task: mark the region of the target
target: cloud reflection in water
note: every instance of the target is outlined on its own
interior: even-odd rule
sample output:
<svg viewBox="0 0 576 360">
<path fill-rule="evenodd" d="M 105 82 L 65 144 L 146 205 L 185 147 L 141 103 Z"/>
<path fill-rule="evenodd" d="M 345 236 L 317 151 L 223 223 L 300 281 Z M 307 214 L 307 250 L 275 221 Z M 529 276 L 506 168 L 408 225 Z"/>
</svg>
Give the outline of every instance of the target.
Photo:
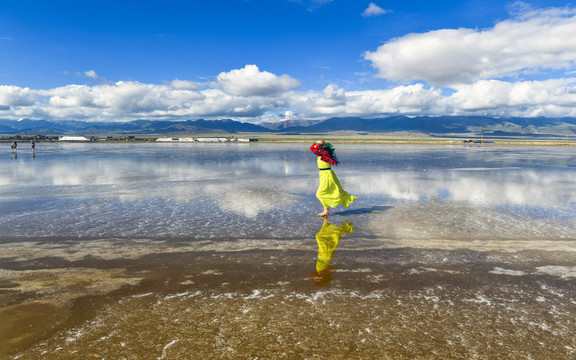
<svg viewBox="0 0 576 360">
<path fill-rule="evenodd" d="M 380 195 L 395 201 L 427 201 L 439 198 L 459 202 L 467 202 L 476 206 L 506 206 L 527 205 L 531 207 L 570 206 L 576 201 L 576 184 L 571 173 L 563 172 L 538 172 L 533 170 L 515 169 L 492 169 L 481 171 L 451 170 L 431 171 L 424 174 L 420 172 L 401 172 L 373 173 L 362 176 L 350 176 L 345 178 L 346 186 L 352 189 L 357 193 L 367 196 Z"/>
<path fill-rule="evenodd" d="M 314 195 L 318 182 L 315 156 L 302 144 L 258 144 L 254 146 L 194 146 L 166 146 L 158 144 L 115 145 L 111 144 L 63 146 L 42 144 L 34 161 L 20 156 L 15 162 L 8 157 L 0 158 L 0 183 L 3 187 L 0 197 L 0 236 L 42 237 L 46 236 L 99 237 L 158 237 L 173 236 L 193 238 L 291 238 L 306 235 L 314 226 L 317 203 Z M 574 238 L 574 227 L 567 219 L 573 219 L 576 190 L 570 158 L 557 148 L 533 149 L 492 149 L 490 154 L 481 154 L 474 149 L 442 147 L 399 147 L 392 158 L 382 146 L 338 146 L 342 165 L 335 169 L 344 187 L 359 197 L 351 210 L 391 207 L 386 212 L 346 213 L 341 216 L 357 216 L 362 233 L 386 238 L 475 237 L 505 237 Z"/>
</svg>

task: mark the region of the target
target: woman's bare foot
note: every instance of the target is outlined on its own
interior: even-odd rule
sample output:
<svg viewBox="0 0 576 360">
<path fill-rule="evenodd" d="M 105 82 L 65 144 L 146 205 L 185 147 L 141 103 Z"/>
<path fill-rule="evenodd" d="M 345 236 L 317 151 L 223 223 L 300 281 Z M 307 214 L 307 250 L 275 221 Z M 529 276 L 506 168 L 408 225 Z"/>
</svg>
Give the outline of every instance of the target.
<svg viewBox="0 0 576 360">
<path fill-rule="evenodd" d="M 331 212 L 330 211 L 328 208 L 325 208 L 323 212 L 322 212 L 317 215 L 323 217 L 325 216 L 329 216 L 327 215 Z"/>
</svg>

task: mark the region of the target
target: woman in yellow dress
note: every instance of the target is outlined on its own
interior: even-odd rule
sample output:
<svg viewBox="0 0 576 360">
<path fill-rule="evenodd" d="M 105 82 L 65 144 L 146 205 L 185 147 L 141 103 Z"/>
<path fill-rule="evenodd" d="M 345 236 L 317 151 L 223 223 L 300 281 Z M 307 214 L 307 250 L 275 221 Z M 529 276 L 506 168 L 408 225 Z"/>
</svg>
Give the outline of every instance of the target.
<svg viewBox="0 0 576 360">
<path fill-rule="evenodd" d="M 330 211 L 329 207 L 336 207 L 340 204 L 347 208 L 357 198 L 344 191 L 337 177 L 331 168 L 332 165 L 336 166 L 340 163 L 334 153 L 334 147 L 323 140 L 319 140 L 312 145 L 310 149 L 314 154 L 318 156 L 317 160 L 319 171 L 319 177 L 320 183 L 316 195 L 325 209 L 317 215 L 324 217 L 328 215 Z"/>
</svg>

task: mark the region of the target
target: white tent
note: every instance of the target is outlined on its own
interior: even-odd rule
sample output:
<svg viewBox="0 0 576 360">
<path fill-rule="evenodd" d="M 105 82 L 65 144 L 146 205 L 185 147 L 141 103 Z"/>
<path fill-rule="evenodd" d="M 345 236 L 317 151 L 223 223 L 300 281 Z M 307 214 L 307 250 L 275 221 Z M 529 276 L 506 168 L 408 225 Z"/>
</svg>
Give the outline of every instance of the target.
<svg viewBox="0 0 576 360">
<path fill-rule="evenodd" d="M 59 141 L 89 141 L 89 139 L 83 136 L 63 136 L 59 138 Z"/>
</svg>

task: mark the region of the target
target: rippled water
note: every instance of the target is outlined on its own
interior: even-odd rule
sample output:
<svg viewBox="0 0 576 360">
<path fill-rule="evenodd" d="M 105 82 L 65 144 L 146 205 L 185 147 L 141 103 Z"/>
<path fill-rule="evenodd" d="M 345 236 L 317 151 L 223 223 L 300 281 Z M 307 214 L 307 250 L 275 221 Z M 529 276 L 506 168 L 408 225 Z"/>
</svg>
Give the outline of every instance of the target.
<svg viewBox="0 0 576 360">
<path fill-rule="evenodd" d="M 34 153 L 24 148 L 0 158 L 0 318 L 0 357 L 8 354 L 20 359 L 51 358 L 156 358 L 466 358 L 563 359 L 576 356 L 576 224 L 576 150 L 566 147 L 336 145 L 341 165 L 334 169 L 344 188 L 359 199 L 348 209 L 335 208 L 327 224 L 316 215 L 322 208 L 315 196 L 318 179 L 315 157 L 304 144 L 39 144 Z"/>
<path fill-rule="evenodd" d="M 307 237 L 316 226 L 314 216 L 320 207 L 314 196 L 317 183 L 317 173 L 314 157 L 304 144 L 239 144 L 41 144 L 34 154 L 22 150 L 16 159 L 2 158 L 0 173 L 0 239 L 59 238 L 75 239 L 130 238 L 163 239 L 169 238 L 200 239 L 281 239 Z M 576 193 L 574 177 L 576 155 L 572 149 L 558 148 L 441 147 L 374 145 L 340 145 L 337 150 L 343 164 L 335 170 L 345 188 L 359 198 L 350 210 L 340 210 L 342 216 L 358 216 L 359 236 L 375 236 L 387 238 L 458 238 L 555 239 L 574 238 L 573 218 Z"/>
</svg>

